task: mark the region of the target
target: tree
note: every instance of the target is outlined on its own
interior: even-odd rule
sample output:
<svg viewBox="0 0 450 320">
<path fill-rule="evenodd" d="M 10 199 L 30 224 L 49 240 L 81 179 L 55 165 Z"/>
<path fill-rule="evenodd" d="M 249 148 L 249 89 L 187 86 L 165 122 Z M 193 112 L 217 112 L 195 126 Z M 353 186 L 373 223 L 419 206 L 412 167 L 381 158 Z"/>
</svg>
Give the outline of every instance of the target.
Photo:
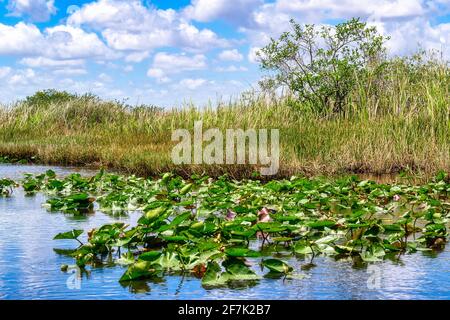
<svg viewBox="0 0 450 320">
<path fill-rule="evenodd" d="M 360 78 L 369 68 L 380 68 L 385 54 L 384 43 L 388 38 L 379 34 L 375 27 L 370 27 L 358 19 L 354 18 L 349 21 L 332 26 L 317 26 L 308 24 L 303 27 L 291 18 L 290 22 L 292 30 L 284 33 L 277 39 L 271 39 L 270 43 L 258 52 L 261 63 L 261 68 L 272 73 L 260 82 L 263 88 L 270 88 L 287 87 L 300 101 L 309 103 L 315 109 L 323 112 L 330 110 L 336 113 L 343 112 L 346 99 L 356 84 L 356 79 Z"/>
</svg>

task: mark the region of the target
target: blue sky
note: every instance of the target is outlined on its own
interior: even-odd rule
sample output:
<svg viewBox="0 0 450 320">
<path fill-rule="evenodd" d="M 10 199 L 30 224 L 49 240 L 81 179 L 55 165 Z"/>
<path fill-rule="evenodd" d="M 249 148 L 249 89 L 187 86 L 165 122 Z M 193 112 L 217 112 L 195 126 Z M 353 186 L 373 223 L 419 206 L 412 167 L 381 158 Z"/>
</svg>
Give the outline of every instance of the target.
<svg viewBox="0 0 450 320">
<path fill-rule="evenodd" d="M 391 55 L 404 55 L 415 51 L 418 47 L 443 50 L 445 57 L 450 58 L 450 0 L 444 0 L 255 0 L 180 0 L 176 1 L 156 0 L 152 1 L 130 0 L 65 1 L 59 0 L 0 0 L 0 102 L 9 103 L 41 89 L 54 88 L 80 93 L 91 92 L 108 99 L 126 99 L 130 104 L 147 103 L 169 107 L 191 101 L 201 105 L 238 96 L 241 91 L 256 88 L 261 74 L 255 56 L 255 52 L 286 29 L 291 16 L 301 23 L 332 24 L 356 16 L 376 26 L 380 32 L 392 36 L 388 45 Z"/>
</svg>

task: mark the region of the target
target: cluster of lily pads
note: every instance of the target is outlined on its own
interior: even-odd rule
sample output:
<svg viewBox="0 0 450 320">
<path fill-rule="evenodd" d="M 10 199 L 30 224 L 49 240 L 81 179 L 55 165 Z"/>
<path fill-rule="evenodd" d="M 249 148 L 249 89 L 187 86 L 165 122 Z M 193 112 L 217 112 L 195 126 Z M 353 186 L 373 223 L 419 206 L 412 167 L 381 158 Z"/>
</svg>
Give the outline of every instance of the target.
<svg viewBox="0 0 450 320">
<path fill-rule="evenodd" d="M 10 196 L 13 192 L 14 187 L 16 187 L 16 183 L 12 180 L 7 178 L 3 178 L 1 179 L 0 180 L 0 196 L 6 197 Z"/>
<path fill-rule="evenodd" d="M 89 179 L 75 174 L 60 179 L 51 171 L 41 175 L 26 175 L 21 183 L 26 193 L 44 192 L 49 196 L 45 205 L 49 210 L 78 215 L 89 214 L 97 210 L 111 214 L 125 214 L 131 211 L 138 211 L 142 213 L 136 225 L 130 226 L 121 222 L 109 224 L 87 231 L 87 242 L 83 243 L 80 239 L 85 230 L 73 230 L 56 235 L 54 239 L 73 239 L 79 242 L 77 249 L 60 251 L 73 257 L 79 267 L 97 267 L 113 261 L 128 266 L 120 281 L 162 277 L 168 274 L 181 274 L 199 277 L 205 287 L 254 282 L 263 277 L 301 278 L 300 269 L 313 266 L 314 258 L 320 255 L 348 259 L 362 264 L 381 261 L 385 258 L 418 251 L 442 250 L 446 244 L 450 207 L 450 184 L 445 174 L 440 174 L 429 183 L 421 185 L 383 184 L 368 180 L 362 180 L 355 176 L 336 179 L 294 177 L 284 180 L 273 180 L 266 183 L 256 180 L 235 181 L 225 176 L 215 179 L 204 176 L 194 176 L 187 180 L 167 172 L 158 180 L 100 172 Z M 298 256 L 300 268 L 285 259 Z"/>
<path fill-rule="evenodd" d="M 0 154 L 0 164 L 14 164 L 26 164 L 35 160 L 36 159 L 35 157 L 31 157 L 28 159 L 17 158 L 6 156 L 1 156 Z"/>
</svg>

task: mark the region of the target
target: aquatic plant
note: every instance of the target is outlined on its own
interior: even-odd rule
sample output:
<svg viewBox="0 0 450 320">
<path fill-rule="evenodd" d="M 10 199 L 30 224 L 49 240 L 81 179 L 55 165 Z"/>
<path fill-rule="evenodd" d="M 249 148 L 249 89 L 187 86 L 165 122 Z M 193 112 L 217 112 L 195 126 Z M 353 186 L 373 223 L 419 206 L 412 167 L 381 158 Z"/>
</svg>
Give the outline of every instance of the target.
<svg viewBox="0 0 450 320">
<path fill-rule="evenodd" d="M 2 178 L 4 179 L 0 179 L 0 196 L 5 196 L 7 197 L 11 195 L 13 191 L 13 189 L 16 185 L 16 184 L 13 180 L 6 178 Z"/>
<path fill-rule="evenodd" d="M 109 224 L 89 231 L 86 243 L 81 245 L 71 253 L 79 266 L 101 266 L 107 260 L 128 266 L 120 282 L 159 277 L 175 273 L 200 277 L 205 287 L 254 284 L 263 276 L 255 267 L 260 266 L 265 273 L 265 277 L 302 278 L 301 269 L 314 268 L 313 259 L 320 255 L 353 260 L 356 264 L 377 262 L 389 257 L 421 251 L 440 250 L 446 245 L 450 206 L 449 197 L 450 187 L 445 174 L 440 174 L 432 181 L 424 185 L 383 184 L 353 176 L 333 180 L 317 178 L 292 177 L 288 180 L 275 180 L 265 183 L 255 180 L 236 181 L 224 176 L 217 179 L 195 176 L 188 181 L 169 173 L 156 180 L 102 173 L 95 177 L 82 179 L 83 183 L 72 184 L 73 176 L 57 181 L 69 187 L 63 189 L 67 196 L 50 201 L 55 210 L 68 211 L 83 208 L 97 197 L 107 213 L 113 208 L 126 212 L 131 209 L 143 212 L 135 227 L 120 223 Z M 303 258 L 305 262 L 300 269 L 275 256 Z M 41 190 L 48 190 L 55 179 L 43 180 Z M 80 189 L 87 193 L 80 196 Z"/>
</svg>

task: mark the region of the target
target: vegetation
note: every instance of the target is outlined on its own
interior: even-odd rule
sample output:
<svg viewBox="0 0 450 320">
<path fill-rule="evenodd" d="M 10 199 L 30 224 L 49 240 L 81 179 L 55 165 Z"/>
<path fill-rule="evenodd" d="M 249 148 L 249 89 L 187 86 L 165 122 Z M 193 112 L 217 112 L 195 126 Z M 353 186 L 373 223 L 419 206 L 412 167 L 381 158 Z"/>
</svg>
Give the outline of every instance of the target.
<svg viewBox="0 0 450 320">
<path fill-rule="evenodd" d="M 96 176 L 85 178 L 76 173 L 60 179 L 51 170 L 44 174 L 36 176 L 27 175 L 21 183 L 27 193 L 44 192 L 49 196 L 45 206 L 50 210 L 76 215 L 93 213 L 93 207 L 108 214 L 125 214 L 130 211 L 143 212 L 136 225 L 130 226 L 120 222 L 109 224 L 90 230 L 71 230 L 55 235 L 54 240 L 77 240 L 79 245 L 72 250 L 55 249 L 55 252 L 71 256 L 80 268 L 119 264 L 127 268 L 120 280 L 124 283 L 138 279 L 159 278 L 169 274 L 181 274 L 200 278 L 204 287 L 235 285 L 252 285 L 262 277 L 279 278 L 303 278 L 302 269 L 314 267 L 314 260 L 318 255 L 352 261 L 355 265 L 362 266 L 387 259 L 400 259 L 403 254 L 411 254 L 418 251 L 441 251 L 447 242 L 450 213 L 450 184 L 446 173 L 441 173 L 429 183 L 417 186 L 406 184 L 382 184 L 352 176 L 334 180 L 314 178 L 291 177 L 287 180 L 273 180 L 267 183 L 256 180 L 235 181 L 224 176 L 214 180 L 206 176 L 193 176 L 189 181 L 168 172 L 157 180 L 99 172 Z M 34 188 L 30 188 L 30 182 L 34 182 Z M 258 271 L 258 264 L 263 272 Z"/>
<path fill-rule="evenodd" d="M 43 91 L 11 105 L 0 107 L 0 160 L 13 159 L 33 160 L 41 163 L 69 165 L 88 165 L 113 169 L 145 176 L 153 176 L 169 171 L 188 177 L 192 174 L 206 174 L 217 177 L 226 173 L 235 178 L 249 178 L 259 168 L 251 165 L 173 165 L 170 155 L 174 144 L 170 141 L 173 129 L 193 129 L 194 121 L 203 120 L 203 128 L 280 129 L 280 169 L 278 177 L 289 177 L 294 174 L 319 175 L 334 175 L 348 173 L 386 174 L 404 171 L 423 174 L 429 178 L 440 170 L 450 171 L 450 107 L 450 65 L 436 53 L 421 52 L 409 57 L 387 57 L 383 44 L 386 39 L 364 23 L 354 19 L 333 27 L 318 28 L 313 25 L 301 26 L 292 21 L 292 31 L 285 33 L 262 50 L 261 67 L 270 73 L 264 90 L 248 92 L 232 101 L 202 108 L 187 105 L 179 109 L 163 109 L 153 106 L 131 106 L 119 101 L 104 101 L 91 94 L 79 95 L 51 90 Z"/>
<path fill-rule="evenodd" d="M 271 71 L 275 71 L 275 76 L 262 81 L 263 86 L 271 88 L 281 86 L 287 87 L 299 100 L 322 113 L 332 112 L 341 113 L 345 111 L 346 101 L 360 78 L 376 82 L 382 82 L 381 76 L 386 64 L 384 59 L 386 50 L 383 46 L 385 38 L 378 34 L 375 27 L 369 27 L 358 19 L 338 24 L 334 27 L 326 26 L 318 28 L 314 25 L 308 25 L 304 27 L 292 20 L 291 25 L 292 31 L 283 33 L 278 40 L 274 40 L 259 52 L 262 68 Z"/>
<path fill-rule="evenodd" d="M 16 184 L 13 180 L 5 178 L 1 179 L 0 177 L 0 197 L 8 197 L 13 193 L 13 189 L 16 185 Z"/>
</svg>

